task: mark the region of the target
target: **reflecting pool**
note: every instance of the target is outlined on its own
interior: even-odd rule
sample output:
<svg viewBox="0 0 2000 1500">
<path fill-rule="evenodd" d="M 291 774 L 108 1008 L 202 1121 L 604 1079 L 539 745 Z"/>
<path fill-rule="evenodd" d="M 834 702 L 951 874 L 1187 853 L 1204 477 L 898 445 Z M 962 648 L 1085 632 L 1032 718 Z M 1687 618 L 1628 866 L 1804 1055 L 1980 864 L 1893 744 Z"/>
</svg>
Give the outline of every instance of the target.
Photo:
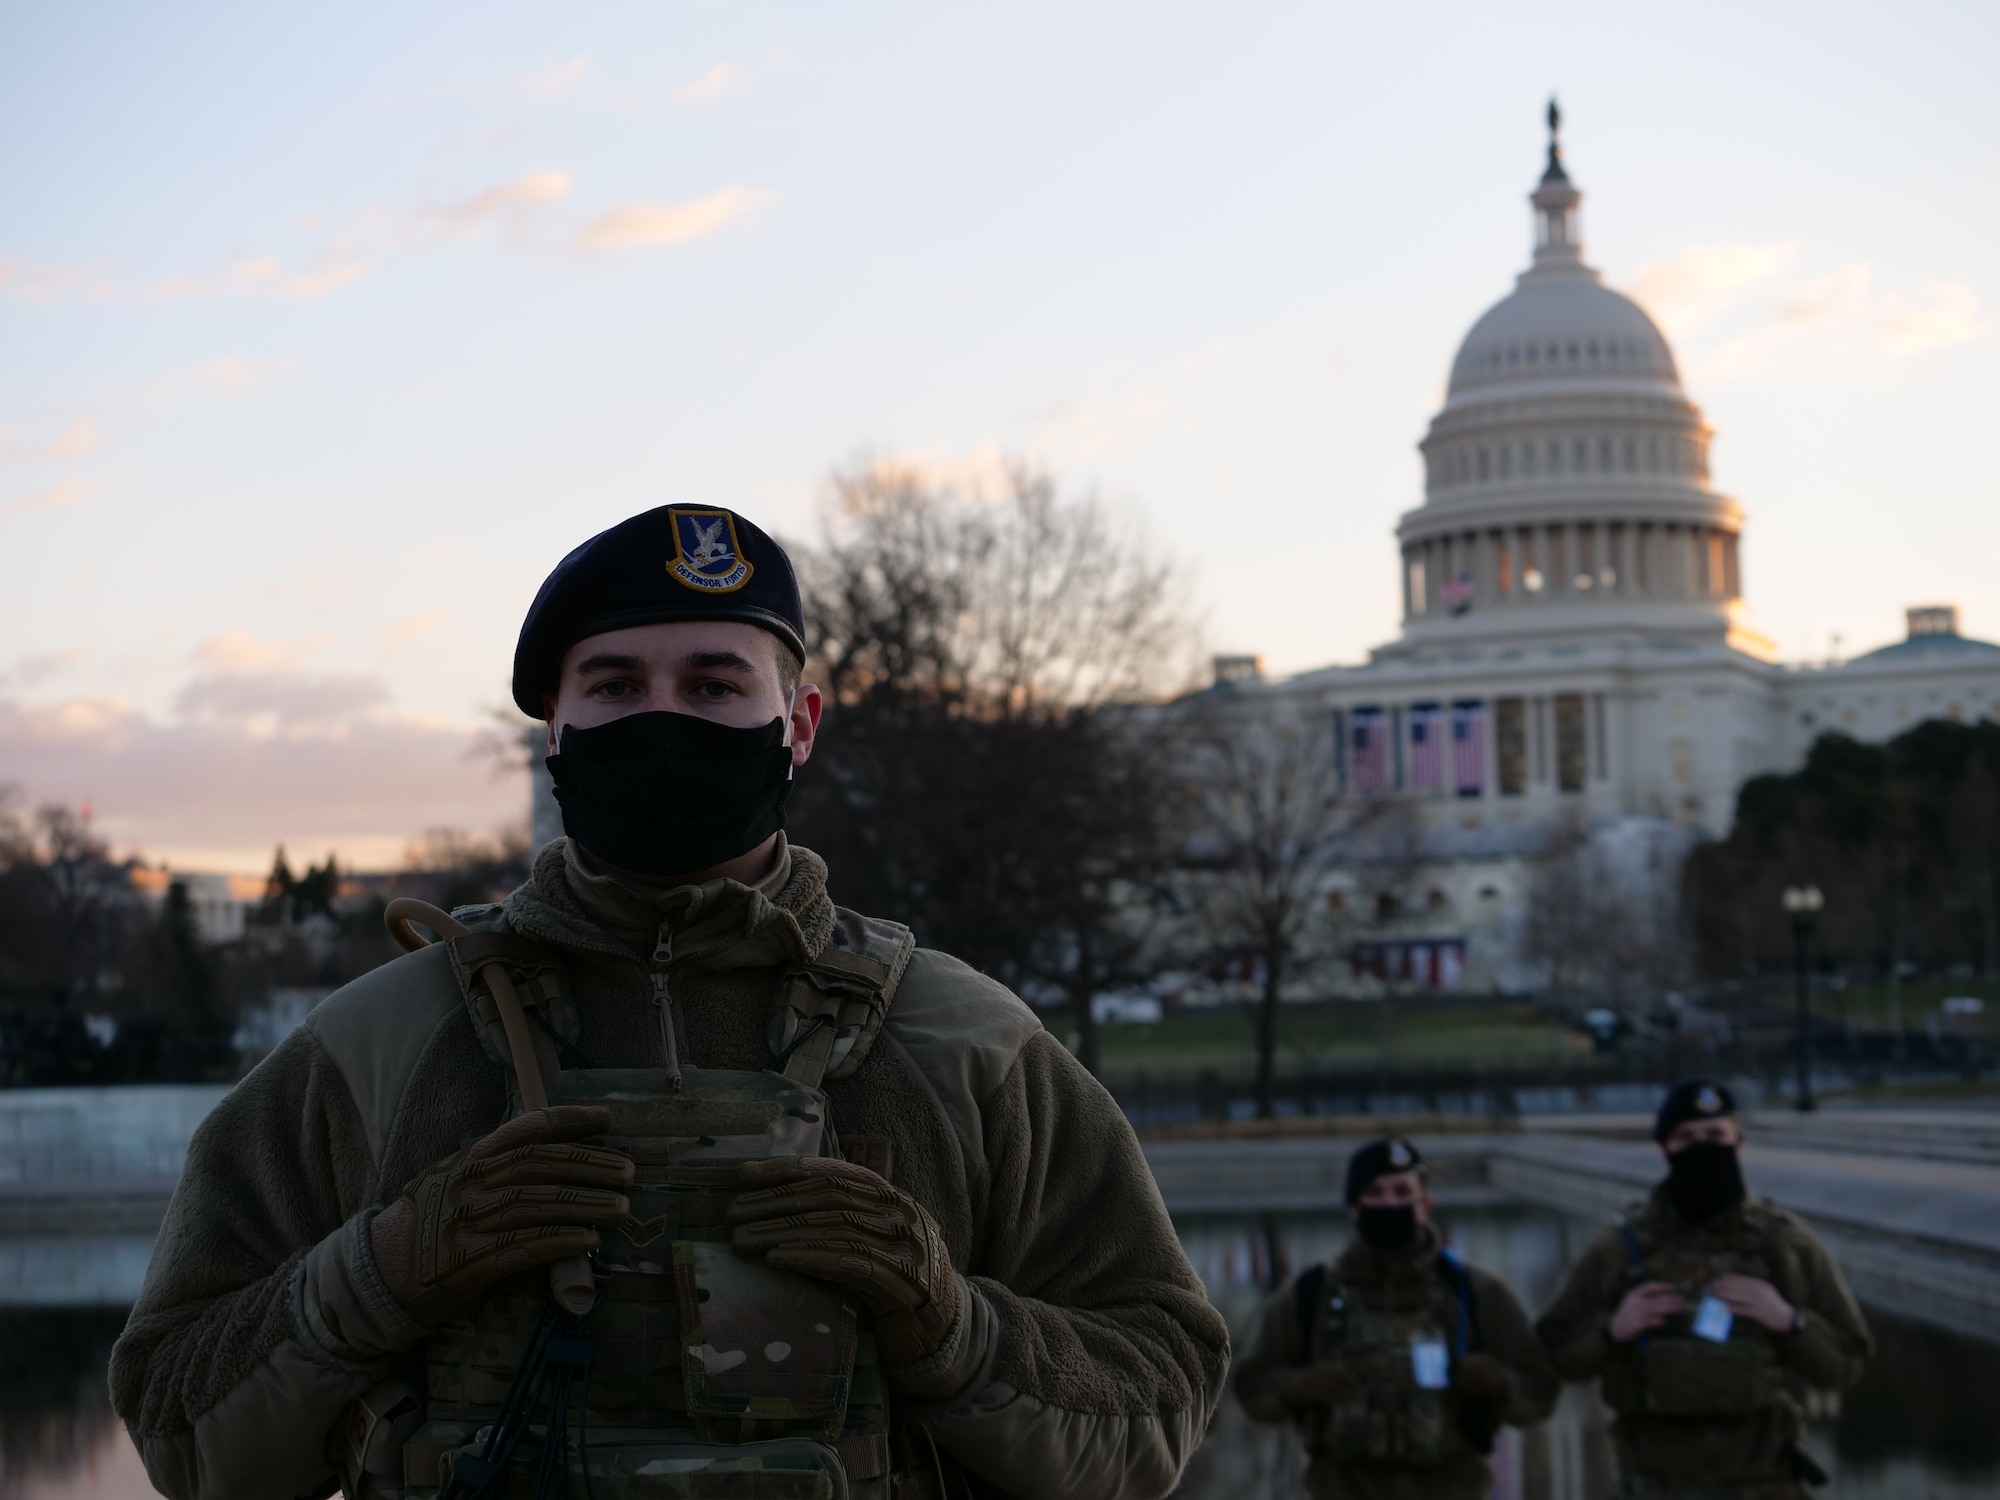
<svg viewBox="0 0 2000 1500">
<path fill-rule="evenodd" d="M 1836 1478 L 1821 1494 L 1835 1500 L 1954 1500 L 2000 1493 L 2000 1350 L 1930 1329 L 1873 1318 L 1881 1353 L 1861 1385 L 1815 1426 L 1808 1446 Z M 124 1313 L 111 1308 L 0 1308 L 0 1496 L 25 1500 L 141 1500 L 152 1493 L 135 1454 L 109 1410 L 104 1368 Z M 1344 1216 L 1188 1217 L 1178 1225 L 1191 1259 L 1239 1338 L 1246 1334 L 1273 1274 L 1334 1257 L 1348 1238 Z M 1590 1390 L 1571 1388 L 1552 1422 L 1526 1433 L 1505 1432 L 1495 1454 L 1496 1500 L 1599 1500 L 1609 1489 L 1612 1471 L 1603 1410 Z M 1507 1277 L 1532 1309 L 1549 1297 L 1566 1263 L 1588 1240 L 1596 1226 L 1542 1210 L 1445 1204 L 1438 1217 L 1458 1250 Z M 1187 1500 L 1298 1500 L 1297 1446 L 1288 1431 L 1255 1426 L 1228 1400 L 1179 1493 Z"/>
</svg>

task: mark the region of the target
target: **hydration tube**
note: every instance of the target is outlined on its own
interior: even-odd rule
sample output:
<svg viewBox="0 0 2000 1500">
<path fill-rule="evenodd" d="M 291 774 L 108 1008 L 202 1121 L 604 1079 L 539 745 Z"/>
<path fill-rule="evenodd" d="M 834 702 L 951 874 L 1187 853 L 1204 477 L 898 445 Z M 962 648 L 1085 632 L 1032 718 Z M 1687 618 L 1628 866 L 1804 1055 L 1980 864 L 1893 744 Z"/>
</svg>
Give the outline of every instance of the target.
<svg viewBox="0 0 2000 1500">
<path fill-rule="evenodd" d="M 494 958 L 478 970 L 488 984 L 506 1036 L 510 1059 L 526 1109 L 547 1109 L 548 1094 L 520 998 L 504 963 Z M 437 906 L 414 898 L 400 897 L 389 902 L 383 915 L 389 934 L 408 952 L 430 945 L 415 926 L 420 925 L 448 939 L 467 935 L 471 930 Z M 583 1317 L 594 1307 L 598 1296 L 595 1278 L 587 1256 L 578 1256 L 549 1266 L 550 1295 L 557 1306 L 573 1317 Z"/>
</svg>

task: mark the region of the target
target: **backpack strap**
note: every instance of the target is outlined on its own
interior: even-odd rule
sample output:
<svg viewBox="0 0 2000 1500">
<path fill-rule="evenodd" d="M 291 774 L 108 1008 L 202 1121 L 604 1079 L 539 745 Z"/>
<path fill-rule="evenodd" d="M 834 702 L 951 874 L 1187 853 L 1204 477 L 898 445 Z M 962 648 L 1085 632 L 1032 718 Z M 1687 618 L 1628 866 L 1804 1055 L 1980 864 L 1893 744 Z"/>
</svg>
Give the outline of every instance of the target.
<svg viewBox="0 0 2000 1500">
<path fill-rule="evenodd" d="M 1323 1262 L 1307 1268 L 1299 1274 L 1294 1283 L 1294 1307 L 1300 1346 L 1304 1356 L 1303 1363 L 1311 1363 L 1313 1357 L 1312 1337 L 1327 1279 L 1327 1267 Z"/>
<path fill-rule="evenodd" d="M 1455 1307 L 1454 1331 L 1452 1357 L 1461 1361 L 1477 1340 L 1477 1316 L 1470 1276 L 1462 1259 L 1450 1248 L 1442 1248 L 1435 1259 L 1438 1274 L 1452 1296 Z"/>
<path fill-rule="evenodd" d="M 768 1039 L 774 1058 L 771 1067 L 791 1080 L 814 1088 L 852 1076 L 868 1055 L 916 946 L 914 935 L 905 925 L 836 908 L 834 933 L 811 963 L 787 975 L 771 1018 Z"/>
</svg>

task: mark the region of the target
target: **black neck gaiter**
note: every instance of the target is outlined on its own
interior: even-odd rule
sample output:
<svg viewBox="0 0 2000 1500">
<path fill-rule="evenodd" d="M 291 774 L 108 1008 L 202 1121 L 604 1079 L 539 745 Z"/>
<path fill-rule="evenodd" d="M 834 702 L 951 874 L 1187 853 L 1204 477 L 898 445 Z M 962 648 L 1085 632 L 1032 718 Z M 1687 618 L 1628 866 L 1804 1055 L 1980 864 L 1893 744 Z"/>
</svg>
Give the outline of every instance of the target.
<svg viewBox="0 0 2000 1500">
<path fill-rule="evenodd" d="M 593 856 L 618 869 L 651 877 L 695 874 L 750 851 L 784 826 L 784 810 L 791 783 L 792 764 L 782 716 L 756 728 L 738 728 L 683 714 L 646 711 L 586 729 L 564 725 L 557 754 L 547 757 L 565 832 Z"/>
<path fill-rule="evenodd" d="M 1740 1204 L 1747 1195 L 1736 1148 L 1723 1142 L 1701 1141 L 1686 1146 L 1669 1156 L 1666 1190 L 1674 1209 L 1689 1223 L 1699 1224 Z"/>
<path fill-rule="evenodd" d="M 1362 1242 L 1377 1250 L 1392 1253 L 1406 1249 L 1415 1242 L 1417 1229 L 1414 1205 L 1405 1204 L 1394 1206 L 1361 1206 L 1356 1216 L 1356 1231 Z"/>
</svg>

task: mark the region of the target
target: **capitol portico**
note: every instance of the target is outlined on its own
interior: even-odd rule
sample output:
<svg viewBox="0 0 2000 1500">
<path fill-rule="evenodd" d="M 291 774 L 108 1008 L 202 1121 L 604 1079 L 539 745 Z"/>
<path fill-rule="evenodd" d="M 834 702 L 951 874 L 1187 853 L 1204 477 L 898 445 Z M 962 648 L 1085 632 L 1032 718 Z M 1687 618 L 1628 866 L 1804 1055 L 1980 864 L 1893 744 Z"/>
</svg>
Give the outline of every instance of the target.
<svg viewBox="0 0 2000 1500">
<path fill-rule="evenodd" d="M 1399 519 L 1402 632 L 1359 666 L 1330 666 L 1256 689 L 1307 714 L 1331 713 L 1338 783 L 1344 796 L 1403 800 L 1418 808 L 1434 849 L 1490 897 L 1501 866 L 1532 856 L 1551 827 L 1647 819 L 1717 836 L 1728 829 L 1738 788 L 1753 774 L 1794 769 L 1826 730 L 1883 740 L 1927 717 L 2000 718 L 2000 646 L 1962 636 L 1949 605 L 1911 609 L 1909 639 L 1843 663 L 1787 667 L 1748 621 L 1743 506 L 1710 484 L 1711 430 L 1683 388 L 1671 347 L 1643 308 L 1605 285 L 1583 256 L 1578 190 L 1564 167 L 1552 104 L 1547 166 L 1531 197 L 1536 231 L 1532 262 L 1510 293 L 1476 321 L 1453 361 L 1446 400 L 1420 444 L 1426 475 L 1424 501 Z M 1462 921 L 1451 963 L 1424 965 L 1433 983 L 1471 967 L 1468 984 L 1494 983 L 1494 966 L 1466 948 Z M 1448 910 L 1460 903 L 1443 891 L 1432 902 Z"/>
</svg>

